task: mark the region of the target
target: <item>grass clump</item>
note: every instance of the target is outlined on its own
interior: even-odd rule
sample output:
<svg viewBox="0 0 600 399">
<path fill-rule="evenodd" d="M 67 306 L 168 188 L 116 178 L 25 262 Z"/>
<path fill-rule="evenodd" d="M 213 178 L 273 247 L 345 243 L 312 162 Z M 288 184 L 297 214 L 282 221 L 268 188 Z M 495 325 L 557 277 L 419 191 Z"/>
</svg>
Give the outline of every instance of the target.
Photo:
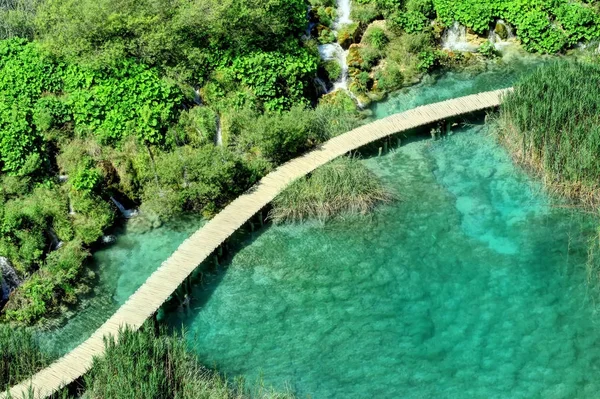
<svg viewBox="0 0 600 399">
<path fill-rule="evenodd" d="M 86 397 L 93 399 L 139 398 L 158 399 L 174 398 L 181 399 L 240 399 L 252 396 L 265 399 L 284 399 L 293 397 L 288 394 L 277 393 L 261 386 L 250 393 L 242 383 L 232 384 L 219 374 L 202 366 L 198 361 L 197 357 L 188 351 L 184 334 L 168 334 L 162 329 L 157 333 L 151 325 L 147 324 L 136 332 L 126 329 L 119 333 L 118 345 L 113 338 L 105 340 L 106 352 L 105 357 L 95 359 L 90 373 L 85 377 Z"/>
<path fill-rule="evenodd" d="M 512 152 L 518 162 L 528 167 L 541 176 L 547 187 L 558 194 L 582 203 L 590 207 L 597 207 L 600 203 L 600 105 L 600 66 L 586 63 L 562 61 L 539 69 L 523 79 L 515 86 L 515 90 L 505 98 L 499 117 L 499 138 Z"/>
<path fill-rule="evenodd" d="M 327 220 L 342 213 L 365 214 L 372 210 L 377 204 L 389 202 L 393 200 L 395 196 L 383 186 L 381 180 L 355 157 L 342 157 L 318 169 L 309 177 L 301 178 L 275 198 L 270 216 L 275 223 L 290 222 L 300 222 L 313 218 L 320 220 Z"/>
<path fill-rule="evenodd" d="M 24 328 L 14 327 L 4 324 L 0 324 L 0 392 L 11 386 L 32 375 L 50 362 L 49 357 L 42 352 L 30 331 Z"/>
</svg>

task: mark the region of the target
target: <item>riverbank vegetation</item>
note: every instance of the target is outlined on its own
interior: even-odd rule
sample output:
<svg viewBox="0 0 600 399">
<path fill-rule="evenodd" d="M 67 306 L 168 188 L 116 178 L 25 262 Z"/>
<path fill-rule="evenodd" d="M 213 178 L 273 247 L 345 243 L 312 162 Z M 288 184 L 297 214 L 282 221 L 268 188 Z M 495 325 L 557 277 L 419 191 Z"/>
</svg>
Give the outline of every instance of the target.
<svg viewBox="0 0 600 399">
<path fill-rule="evenodd" d="M 342 157 L 322 166 L 306 177 L 300 178 L 274 199 L 270 217 L 275 223 L 292 222 L 301 222 L 308 219 L 315 219 L 323 221 L 342 214 L 356 214 L 363 215 L 367 213 L 379 204 L 392 201 L 396 196 L 386 188 L 378 177 L 364 165 L 360 161 L 357 157 Z"/>
<path fill-rule="evenodd" d="M 28 1 L 20 0 L 3 5 L 0 50 L 0 220 L 0 253 L 24 283 L 2 304 L 2 320 L 23 324 L 39 323 L 75 302 L 94 278 L 84 265 L 90 252 L 102 244 L 102 237 L 120 218 L 132 215 L 125 208 L 141 208 L 142 214 L 154 220 L 166 220 L 186 211 L 211 216 L 279 164 L 358 123 L 358 114 L 350 98 L 333 99 L 318 106 L 312 82 L 317 66 L 317 51 L 301 39 L 306 23 L 306 6 L 303 0 L 260 2 L 219 2 L 200 0 L 189 3 L 156 4 L 142 1 L 125 5 L 113 0 L 74 3 L 61 0 Z"/>
<path fill-rule="evenodd" d="M 600 98 L 598 90 L 600 86 L 600 65 L 596 62 L 562 61 L 536 70 L 516 84 L 514 91 L 506 96 L 497 119 L 499 140 L 509 149 L 515 160 L 540 178 L 549 190 L 573 203 L 596 213 L 600 205 L 600 126 Z M 590 241 L 588 264 L 588 271 L 592 289 L 597 289 L 600 278 L 600 234 Z"/>
<path fill-rule="evenodd" d="M 146 398 L 165 398 L 194 399 L 199 398 L 222 399 L 242 399 L 250 397 L 264 399 L 292 399 L 293 394 L 277 392 L 260 384 L 246 384 L 242 380 L 232 383 L 216 372 L 201 365 L 196 357 L 187 349 L 185 334 L 170 334 L 162 328 L 158 331 L 149 323 L 136 332 L 126 329 L 119 334 L 119 344 L 112 338 L 105 340 L 106 352 L 104 358 L 95 358 L 91 370 L 77 386 L 69 387 L 58 393 L 55 397 L 66 399 L 80 397 L 95 399 Z M 0 325 L 0 347 L 2 355 L 0 363 L 0 390 L 4 390 L 30 376 L 43 367 L 49 364 L 51 359 L 43 353 L 29 331 L 22 328 L 14 329 Z"/>
<path fill-rule="evenodd" d="M 310 0 L 313 7 L 311 16 L 314 23 L 313 34 L 321 43 L 337 41 L 342 47 L 349 50 L 347 60 L 351 82 L 349 87 L 353 94 L 364 104 L 379 100 L 392 91 L 419 81 L 425 73 L 437 68 L 486 69 L 483 60 L 498 57 L 495 45 L 504 42 L 520 43 L 525 50 L 535 53 L 548 54 L 561 53 L 581 43 L 600 39 L 600 10 L 597 2 L 560 0 L 552 2 L 535 0 L 497 0 L 484 2 L 476 0 L 408 0 L 404 1 L 356 0 L 352 2 L 351 23 L 343 27 L 336 37 L 331 34 L 335 17 L 333 10 L 334 2 L 330 0 Z M 321 76 L 331 78 L 337 76 L 338 70 L 326 64 L 320 67 Z"/>
</svg>

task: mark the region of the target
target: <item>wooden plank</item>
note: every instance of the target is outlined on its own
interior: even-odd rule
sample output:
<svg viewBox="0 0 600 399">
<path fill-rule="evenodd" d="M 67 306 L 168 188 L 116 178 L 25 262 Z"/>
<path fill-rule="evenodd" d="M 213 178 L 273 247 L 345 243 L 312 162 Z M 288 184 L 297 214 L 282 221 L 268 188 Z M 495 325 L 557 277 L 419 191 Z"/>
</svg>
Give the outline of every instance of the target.
<svg viewBox="0 0 600 399">
<path fill-rule="evenodd" d="M 51 395 L 86 373 L 92 365 L 93 357 L 102 355 L 104 351 L 103 337 L 111 335 L 116 337 L 120 328 L 126 325 L 137 330 L 168 298 L 195 269 L 220 245 L 232 234 L 271 201 L 292 182 L 341 155 L 393 134 L 456 116 L 499 106 L 505 95 L 514 89 L 510 88 L 457 98 L 419 107 L 378 120 L 331 139 L 310 152 L 287 162 L 263 178 L 246 193 L 237 198 L 210 221 L 184 241 L 179 247 L 116 312 L 84 342 L 75 349 L 29 379 L 11 388 L 10 392 L 14 398 L 21 398 L 32 386 L 36 397 L 41 399 Z M 6 394 L 0 393 L 0 399 L 6 399 Z"/>
</svg>

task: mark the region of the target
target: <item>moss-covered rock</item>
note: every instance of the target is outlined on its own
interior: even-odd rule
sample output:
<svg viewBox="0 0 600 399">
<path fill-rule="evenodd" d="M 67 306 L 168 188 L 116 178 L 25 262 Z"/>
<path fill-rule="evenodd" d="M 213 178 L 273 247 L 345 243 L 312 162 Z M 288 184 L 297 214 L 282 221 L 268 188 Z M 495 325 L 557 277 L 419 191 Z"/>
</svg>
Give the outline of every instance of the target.
<svg viewBox="0 0 600 399">
<path fill-rule="evenodd" d="M 497 22 L 495 26 L 495 32 L 502 40 L 506 40 L 508 37 L 508 31 L 506 25 L 500 22 Z"/>
<path fill-rule="evenodd" d="M 355 22 L 344 26 L 338 31 L 338 35 L 337 39 L 339 44 L 345 49 L 348 49 L 352 44 L 360 42 L 363 30 L 360 25 L 360 24 Z"/>
</svg>

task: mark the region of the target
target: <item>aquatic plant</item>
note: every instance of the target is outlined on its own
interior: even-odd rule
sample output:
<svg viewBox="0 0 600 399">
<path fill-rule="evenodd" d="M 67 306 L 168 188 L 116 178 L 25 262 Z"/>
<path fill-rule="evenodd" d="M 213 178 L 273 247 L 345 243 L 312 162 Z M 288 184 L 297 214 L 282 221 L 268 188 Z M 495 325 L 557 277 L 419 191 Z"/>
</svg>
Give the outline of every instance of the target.
<svg viewBox="0 0 600 399">
<path fill-rule="evenodd" d="M 307 219 L 314 218 L 321 220 L 325 220 L 345 212 L 353 214 L 366 214 L 378 204 L 392 201 L 396 197 L 383 184 L 374 173 L 361 163 L 357 157 L 342 157 L 316 170 L 311 176 L 300 179 L 275 198 L 269 217 L 276 223 L 289 222 L 300 222 Z"/>
<path fill-rule="evenodd" d="M 4 324 L 0 324 L 0 391 L 30 376 L 49 363 L 49 357 L 41 351 L 37 343 L 29 330 L 22 328 L 14 327 Z"/>
<path fill-rule="evenodd" d="M 517 161 L 529 167 L 540 175 L 548 187 L 562 195 L 579 201 L 588 206 L 597 206 L 600 202 L 598 177 L 600 173 L 600 96 L 598 89 L 600 85 L 600 66 L 581 62 L 559 62 L 540 68 L 516 84 L 514 92 L 506 96 L 499 115 L 499 138 L 513 153 Z"/>
<path fill-rule="evenodd" d="M 267 399 L 277 399 L 292 398 L 292 394 L 283 394 L 277 393 L 261 385 L 254 390 L 248 390 L 242 380 L 232 384 L 219 374 L 200 365 L 197 358 L 186 349 L 185 333 L 168 334 L 162 327 L 158 331 L 149 322 L 139 331 L 135 332 L 128 329 L 121 330 L 117 344 L 115 338 L 105 339 L 106 355 L 102 358 L 95 359 L 91 372 L 84 378 L 89 398 L 133 398 L 224 399 L 245 398 L 249 396 Z"/>
</svg>

